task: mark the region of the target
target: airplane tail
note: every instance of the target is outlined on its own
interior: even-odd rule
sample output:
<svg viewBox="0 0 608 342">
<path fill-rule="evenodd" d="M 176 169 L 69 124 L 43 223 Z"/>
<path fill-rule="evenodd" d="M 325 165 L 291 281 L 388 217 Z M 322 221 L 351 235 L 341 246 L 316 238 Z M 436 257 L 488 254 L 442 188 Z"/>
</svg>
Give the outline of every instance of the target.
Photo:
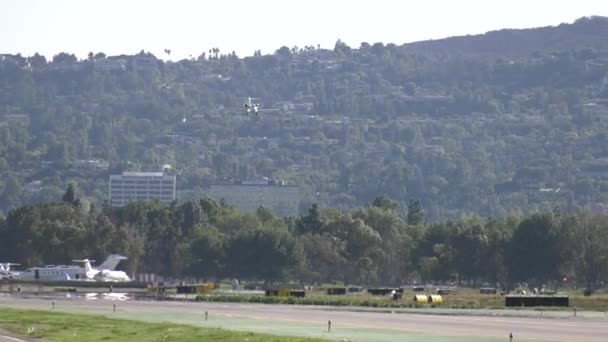
<svg viewBox="0 0 608 342">
<path fill-rule="evenodd" d="M 83 259 L 81 260 L 73 260 L 73 262 L 77 262 L 85 264 L 84 265 L 86 275 L 93 271 L 93 269 L 91 265 L 91 262 L 93 262 L 96 260 Z"/>
<path fill-rule="evenodd" d="M 85 273 L 87 273 L 87 274 L 91 272 L 92 271 L 92 267 L 90 261 L 86 259 L 82 262 L 84 263 Z"/>
<path fill-rule="evenodd" d="M 99 270 L 115 270 L 115 269 L 120 262 L 121 260 L 125 260 L 128 258 L 127 257 L 120 255 L 116 254 L 112 254 L 99 266 Z"/>
<path fill-rule="evenodd" d="M 0 271 L 2 271 L 9 272 L 12 265 L 13 266 L 17 266 L 21 264 L 15 263 L 0 263 Z"/>
</svg>

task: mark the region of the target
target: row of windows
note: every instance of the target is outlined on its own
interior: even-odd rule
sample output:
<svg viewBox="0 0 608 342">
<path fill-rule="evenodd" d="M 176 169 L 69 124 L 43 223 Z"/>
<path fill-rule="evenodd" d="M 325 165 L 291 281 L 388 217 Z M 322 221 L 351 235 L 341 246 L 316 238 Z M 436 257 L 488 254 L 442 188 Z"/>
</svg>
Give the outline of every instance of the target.
<svg viewBox="0 0 608 342">
<path fill-rule="evenodd" d="M 137 199 L 147 200 L 148 199 L 154 199 L 156 198 L 164 200 L 169 200 L 171 201 L 175 198 L 172 196 L 113 196 L 111 197 L 112 201 L 126 200 Z"/>
<path fill-rule="evenodd" d="M 162 196 L 174 196 L 174 193 L 169 191 L 170 192 L 161 192 L 163 193 L 158 192 L 154 193 L 150 192 L 112 192 L 109 197 L 122 196 L 126 196 L 124 197 L 133 196 L 151 196 L 155 197 Z"/>
<path fill-rule="evenodd" d="M 65 275 L 66 273 L 70 274 L 71 273 L 75 273 L 72 271 L 73 272 L 67 271 L 39 271 L 39 274 L 42 275 Z"/>
<path fill-rule="evenodd" d="M 135 184 L 156 183 L 160 183 L 171 184 L 175 183 L 175 180 L 152 179 L 139 179 L 135 180 L 115 179 L 110 179 L 110 183 L 116 183 Z"/>
<path fill-rule="evenodd" d="M 112 206 L 123 206 L 129 203 L 131 201 L 136 199 L 129 199 L 131 200 L 125 199 L 123 200 L 112 200 L 111 203 Z M 161 203 L 170 203 L 174 201 L 171 199 L 159 199 Z"/>
<path fill-rule="evenodd" d="M 127 195 L 134 194 L 152 194 L 156 195 L 161 194 L 166 194 L 170 195 L 174 194 L 174 190 L 162 190 L 164 191 L 156 190 L 149 190 L 129 191 L 113 190 L 109 193 L 112 195 L 116 194 L 118 195 L 123 194 Z"/>
<path fill-rule="evenodd" d="M 112 180 L 111 179 L 110 184 L 175 184 L 175 182 L 169 181 L 128 181 L 116 180 Z"/>
<path fill-rule="evenodd" d="M 109 186 L 112 188 L 119 188 L 124 187 L 135 188 L 140 187 L 138 188 L 155 187 L 168 187 L 173 188 L 175 184 L 153 183 L 147 183 L 141 184 L 143 183 L 134 184 L 114 183 L 113 183 Z"/>
<path fill-rule="evenodd" d="M 175 188 L 171 185 L 150 185 L 146 186 L 142 185 L 126 185 L 122 186 L 122 185 L 117 186 L 113 185 L 109 188 L 112 189 L 173 189 Z"/>
<path fill-rule="evenodd" d="M 176 188 L 172 185 L 113 185 L 109 187 L 111 188 L 109 189 L 172 189 Z"/>
<path fill-rule="evenodd" d="M 120 200 L 143 199 L 141 200 L 155 199 L 172 200 L 176 197 L 172 195 L 153 196 L 141 195 L 137 196 L 131 195 L 116 195 L 109 198 L 112 200 Z"/>
</svg>

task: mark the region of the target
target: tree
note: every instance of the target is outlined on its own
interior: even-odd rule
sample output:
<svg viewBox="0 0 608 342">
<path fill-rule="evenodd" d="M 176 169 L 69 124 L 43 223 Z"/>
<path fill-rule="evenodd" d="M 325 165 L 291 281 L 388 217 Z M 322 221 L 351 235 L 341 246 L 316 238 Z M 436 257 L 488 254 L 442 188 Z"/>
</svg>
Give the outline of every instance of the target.
<svg viewBox="0 0 608 342">
<path fill-rule="evenodd" d="M 489 244 L 488 236 L 484 224 L 479 217 L 470 217 L 459 222 L 457 230 L 450 242 L 455 250 L 454 265 L 459 275 L 459 280 L 464 280 L 473 281 L 476 285 L 478 278 L 486 276 L 482 270 L 484 269 L 484 257 Z"/>
<path fill-rule="evenodd" d="M 608 224 L 605 217 L 591 215 L 587 213 L 583 213 L 569 218 L 562 221 L 562 227 L 560 231 L 560 235 L 562 258 L 564 261 L 565 274 L 572 279 L 575 277 L 584 282 L 585 286 L 589 289 L 594 289 L 599 286 L 601 280 L 606 278 L 608 271 Z"/>
<path fill-rule="evenodd" d="M 283 278 L 291 267 L 297 263 L 295 251 L 295 240 L 286 229 L 279 229 L 270 227 L 239 232 L 234 238 L 229 241 L 227 250 L 226 271 L 232 276 L 249 278 L 250 279 L 261 279 L 267 281 L 275 281 Z"/>
<path fill-rule="evenodd" d="M 39 68 L 45 66 L 47 62 L 46 58 L 38 53 L 35 53 L 34 55 L 28 58 L 28 60 L 30 64 L 33 68 Z"/>
<path fill-rule="evenodd" d="M 392 211 L 397 209 L 398 205 L 395 201 L 391 200 L 388 196 L 384 195 L 377 196 L 372 203 L 373 206 L 380 208 L 386 211 Z"/>
<path fill-rule="evenodd" d="M 256 215 L 258 219 L 263 224 L 265 224 L 271 222 L 275 219 L 275 217 L 271 209 L 267 208 L 263 206 L 259 206 L 256 212 Z"/>
<path fill-rule="evenodd" d="M 71 63 L 69 64 L 77 63 L 77 58 L 74 54 L 64 53 L 66 52 L 62 52 L 54 56 L 52 62 L 55 63 Z"/>
<path fill-rule="evenodd" d="M 320 232 L 324 223 L 321 220 L 318 204 L 314 203 L 308 211 L 307 215 L 301 217 L 297 220 L 296 225 L 296 229 L 299 234 L 303 234 L 309 232 Z"/>
<path fill-rule="evenodd" d="M 65 193 L 62 197 L 62 201 L 65 202 L 75 205 L 78 203 L 77 190 L 76 186 L 74 183 L 70 183 Z"/>
<path fill-rule="evenodd" d="M 10 174 L 0 194 L 0 208 L 6 208 L 4 209 L 15 207 L 20 204 L 20 195 L 22 191 L 22 185 L 19 179 L 16 175 Z"/>
<path fill-rule="evenodd" d="M 334 52 L 337 53 L 341 55 L 349 55 L 351 52 L 351 48 L 345 43 L 340 39 L 338 39 L 335 44 L 334 48 Z"/>
<path fill-rule="evenodd" d="M 289 48 L 286 46 L 282 46 L 280 49 L 276 50 L 275 54 L 278 56 L 285 58 L 289 58 L 291 56 L 291 52 Z"/>
<path fill-rule="evenodd" d="M 537 213 L 523 220 L 519 225 L 507 247 L 507 257 L 505 261 L 507 265 L 509 273 L 509 277 L 511 281 L 534 281 L 541 286 L 551 279 L 557 279 L 559 275 L 560 255 L 558 232 L 559 232 L 552 215 L 545 213 L 541 214 Z"/>
<path fill-rule="evenodd" d="M 408 203 L 407 223 L 411 225 L 417 225 L 422 223 L 424 219 L 424 212 L 419 200 L 410 200 L 409 205 Z"/>
<path fill-rule="evenodd" d="M 309 278 L 305 280 L 320 282 L 330 282 L 336 280 L 344 280 L 346 275 L 346 266 L 349 262 L 346 250 L 346 243 L 326 233 L 322 234 L 315 234 L 307 233 L 298 237 L 298 238 L 304 250 L 304 254 L 306 257 L 306 263 L 310 271 L 307 274 Z"/>
<path fill-rule="evenodd" d="M 190 246 L 190 252 L 192 256 L 192 260 L 188 268 L 189 274 L 201 277 L 207 278 L 215 277 L 219 278 L 225 275 L 224 270 L 226 245 L 225 237 L 212 227 L 207 227 L 201 231 L 201 236 L 192 242 Z"/>
</svg>

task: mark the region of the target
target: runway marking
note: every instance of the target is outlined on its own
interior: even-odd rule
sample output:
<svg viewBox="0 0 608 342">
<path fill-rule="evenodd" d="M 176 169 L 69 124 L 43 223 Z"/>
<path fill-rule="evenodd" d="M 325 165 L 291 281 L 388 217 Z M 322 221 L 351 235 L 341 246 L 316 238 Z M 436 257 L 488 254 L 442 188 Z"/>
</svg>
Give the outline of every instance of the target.
<svg viewBox="0 0 608 342">
<path fill-rule="evenodd" d="M 332 322 L 332 326 L 336 327 L 359 328 L 378 330 L 389 330 L 407 332 L 416 333 L 426 335 L 431 335 L 449 337 L 453 336 L 464 337 L 474 337 L 478 336 L 491 337 L 503 337 L 502 335 L 486 334 L 469 334 L 457 332 L 443 333 L 431 333 L 426 330 L 420 330 L 413 328 L 385 327 L 380 328 L 376 326 L 363 324 L 334 323 Z M 287 322 L 315 324 L 325 324 L 325 321 L 319 321 L 283 318 L 274 318 L 259 316 L 230 315 L 220 314 L 220 316 L 236 317 L 262 320 L 266 320 L 270 319 Z M 561 342 L 566 340 L 558 340 L 537 338 L 531 339 L 524 338 L 520 340 L 527 341 Z"/>
<path fill-rule="evenodd" d="M 589 324 L 582 322 L 578 322 L 579 324 L 576 324 L 577 322 L 565 323 L 556 322 L 547 320 L 543 322 L 533 322 L 526 319 L 532 317 L 526 317 L 519 320 L 497 319 L 471 318 L 465 317 L 445 316 L 441 319 L 461 320 L 481 322 L 490 323 L 490 322 L 501 323 L 521 324 L 538 325 L 548 326 L 575 327 L 603 328 L 608 328 L 608 324 Z M 420 317 L 425 315 L 415 315 Z"/>
<path fill-rule="evenodd" d="M 325 326 L 326 320 L 309 316 L 314 315 L 320 317 L 334 314 L 341 315 L 350 322 L 340 323 L 333 320 L 334 326 L 355 329 L 359 328 L 389 332 L 394 331 L 410 332 L 429 336 L 496 337 L 503 337 L 499 331 L 502 324 L 522 326 L 527 326 L 536 331 L 533 335 L 539 332 L 548 331 L 553 328 L 565 331 L 569 328 L 580 328 L 601 329 L 608 328 L 608 324 L 602 324 L 598 319 L 590 325 L 583 320 L 555 319 L 536 317 L 502 317 L 454 316 L 419 314 L 411 313 L 403 317 L 426 319 L 435 317 L 450 321 L 454 326 L 473 322 L 473 326 L 483 323 L 490 325 L 495 332 L 484 332 L 483 327 L 474 333 L 461 330 L 457 332 L 447 331 L 435 333 L 415 327 L 396 326 L 400 323 L 394 320 L 387 326 L 375 326 L 365 322 L 355 323 L 351 320 L 358 316 L 365 320 L 365 316 L 372 317 L 390 317 L 395 318 L 399 316 L 384 312 L 355 312 L 348 310 L 322 310 L 322 312 L 313 312 L 320 309 L 313 307 L 290 307 L 266 305 L 218 305 L 214 303 L 194 303 L 190 304 L 170 302 L 164 303 L 159 307 L 159 302 L 129 302 L 132 306 L 127 304 L 124 314 L 133 311 L 163 310 L 163 306 L 169 311 L 180 308 L 180 312 L 194 310 L 197 315 L 201 307 L 209 306 L 223 312 L 217 315 L 229 318 L 235 318 L 240 317 L 245 319 L 279 321 L 319 325 Z M 89 314 L 99 314 L 99 301 L 90 302 L 84 301 L 66 301 L 67 304 L 63 311 L 69 312 L 73 309 L 90 309 Z M 574 335 L 549 339 L 520 336 L 523 339 L 532 339 L 536 341 L 588 341 L 584 336 Z M 286 317 L 293 313 L 307 314 L 305 310 L 309 312 L 306 319 Z M 254 311 L 249 314 L 239 313 L 233 311 Z M 16 342 L 26 342 L 18 339 L 10 339 Z M 114 303 L 108 300 L 103 303 Z M 598 334 L 604 330 L 596 330 Z M 271 307 L 269 312 L 264 312 Z M 0 303 L 5 301 L 0 299 Z"/>
<path fill-rule="evenodd" d="M 0 335 L 0 338 L 6 339 L 18 342 L 27 342 L 27 341 L 12 337 L 3 335 Z"/>
</svg>

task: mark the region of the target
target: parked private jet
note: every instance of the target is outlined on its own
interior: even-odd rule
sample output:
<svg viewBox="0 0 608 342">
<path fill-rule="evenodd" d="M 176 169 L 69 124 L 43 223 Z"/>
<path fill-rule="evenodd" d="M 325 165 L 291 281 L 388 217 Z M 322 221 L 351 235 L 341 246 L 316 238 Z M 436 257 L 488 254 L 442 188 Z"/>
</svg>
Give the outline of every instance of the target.
<svg viewBox="0 0 608 342">
<path fill-rule="evenodd" d="M 95 261 L 87 259 L 77 260 L 72 260 L 75 262 L 83 263 L 85 271 L 84 274 L 87 280 L 94 280 L 102 282 L 124 282 L 131 281 L 130 277 L 123 271 L 118 271 L 114 270 L 120 261 L 128 258 L 118 255 L 112 255 L 98 268 L 93 268 L 90 263 Z"/>
<path fill-rule="evenodd" d="M 104 275 L 95 276 L 99 273 L 116 272 L 123 273 L 125 277 L 127 275 L 123 272 L 114 270 L 120 261 L 126 259 L 124 256 L 113 254 L 106 259 L 95 272 L 92 272 L 92 266 L 87 275 L 87 269 L 80 266 L 52 265 L 47 265 L 39 267 L 31 267 L 22 272 L 19 277 L 13 277 L 22 280 L 62 281 L 71 280 L 87 280 L 110 281 L 128 281 L 131 279 L 125 280 L 104 280 Z M 121 279 L 121 275 L 113 277 L 117 279 Z"/>
</svg>

